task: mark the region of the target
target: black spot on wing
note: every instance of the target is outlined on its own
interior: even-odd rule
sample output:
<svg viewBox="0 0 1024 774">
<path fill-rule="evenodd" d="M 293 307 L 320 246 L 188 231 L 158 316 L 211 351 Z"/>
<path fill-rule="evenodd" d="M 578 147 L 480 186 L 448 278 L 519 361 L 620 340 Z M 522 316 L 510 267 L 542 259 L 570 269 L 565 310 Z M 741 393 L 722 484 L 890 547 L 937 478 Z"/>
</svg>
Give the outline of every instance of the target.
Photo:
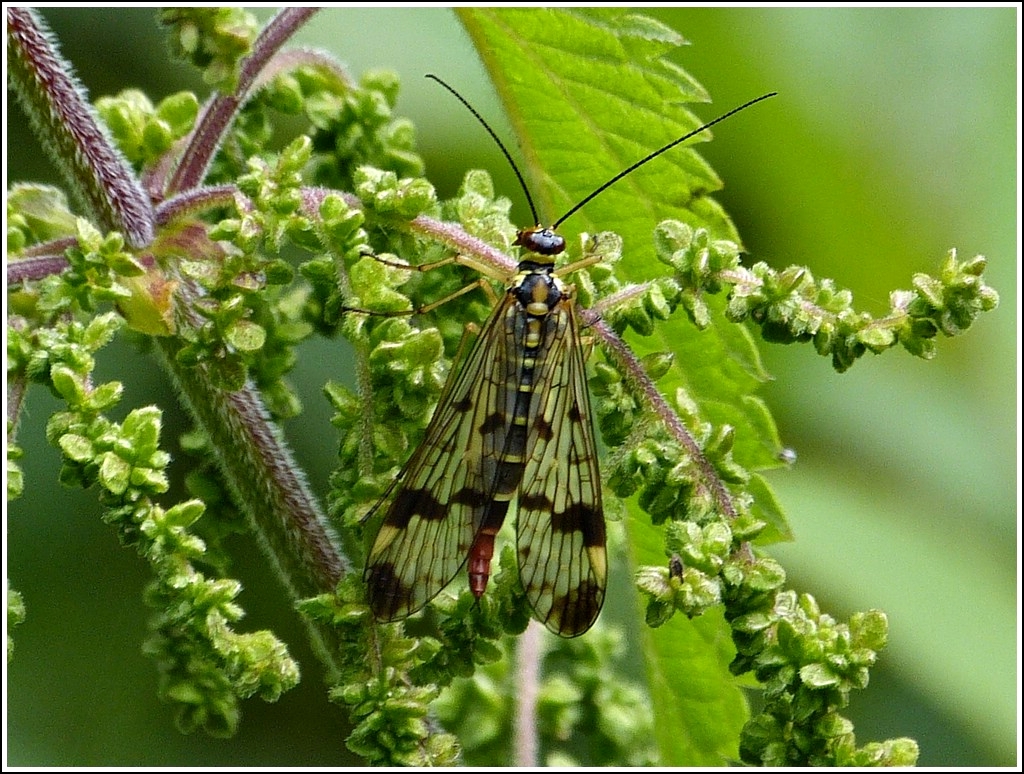
<svg viewBox="0 0 1024 774">
<path fill-rule="evenodd" d="M 500 412 L 495 412 L 488 415 L 481 424 L 480 429 L 481 434 L 486 435 L 492 434 L 502 429 L 506 423 L 504 416 Z"/>
<path fill-rule="evenodd" d="M 584 545 L 590 547 L 605 545 L 605 527 L 602 512 L 590 504 L 582 502 L 573 502 L 562 513 L 552 513 L 551 518 L 552 529 L 556 532 L 578 532 L 582 534 Z"/>
<path fill-rule="evenodd" d="M 551 440 L 554 436 L 552 423 L 548 421 L 541 416 L 539 416 L 534 419 L 532 427 L 532 432 L 538 439 L 546 442 Z"/>
<path fill-rule="evenodd" d="M 391 621 L 410 615 L 412 602 L 412 589 L 397 576 L 393 563 L 383 562 L 368 567 L 363 577 L 367 584 L 370 607 L 377 619 L 383 621 Z"/>
<path fill-rule="evenodd" d="M 423 489 L 413 489 L 402 487 L 399 492 L 384 519 L 384 526 L 405 530 L 413 516 L 417 516 L 427 521 L 436 521 L 444 518 L 447 512 L 447 507 L 435 498 L 429 490 Z"/>
<path fill-rule="evenodd" d="M 604 588 L 588 580 L 585 580 L 566 594 L 555 599 L 545 625 L 553 632 L 564 637 L 574 637 L 584 633 L 592 626 L 598 615 L 603 604 Z"/>
<path fill-rule="evenodd" d="M 522 510 L 530 511 L 540 513 L 552 513 L 554 505 L 552 501 L 546 494 L 540 493 L 530 493 L 524 492 L 520 494 L 519 505 Z"/>
<path fill-rule="evenodd" d="M 463 506 L 473 509 L 478 509 L 484 507 L 488 501 L 487 493 L 475 487 L 465 486 L 452 493 L 451 504 Z"/>
</svg>

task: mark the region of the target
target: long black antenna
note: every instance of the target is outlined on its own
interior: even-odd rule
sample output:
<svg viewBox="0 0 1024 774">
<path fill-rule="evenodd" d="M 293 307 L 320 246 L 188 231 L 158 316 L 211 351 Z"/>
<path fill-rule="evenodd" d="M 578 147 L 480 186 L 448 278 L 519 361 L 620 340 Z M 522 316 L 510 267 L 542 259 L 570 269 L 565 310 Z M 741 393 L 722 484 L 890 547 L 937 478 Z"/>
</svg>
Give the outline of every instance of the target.
<svg viewBox="0 0 1024 774">
<path fill-rule="evenodd" d="M 609 187 L 630 173 L 673 147 L 719 123 L 739 112 L 757 103 L 777 95 L 777 92 L 771 92 L 749 101 L 733 109 L 651 153 L 614 176 L 575 205 L 567 212 L 550 226 L 550 230 L 557 230 L 558 226 L 586 204 Z"/>
<path fill-rule="evenodd" d="M 677 145 L 695 136 L 741 111 L 757 103 L 777 95 L 777 92 L 771 92 L 749 101 L 723 114 L 709 122 L 654 151 L 611 178 L 575 205 L 548 228 L 553 231 L 578 210 L 612 185 L 641 166 Z M 534 219 L 534 223 L 540 225 L 540 220 L 524 178 L 502 141 L 483 118 L 462 95 L 440 78 L 431 73 L 425 76 L 437 82 L 455 96 L 480 122 L 497 144 L 515 173 L 523 190 Z"/>
<path fill-rule="evenodd" d="M 535 224 L 539 223 L 539 217 L 529 190 L 524 178 L 509 152 L 501 140 L 486 121 L 470 103 L 457 91 L 438 76 L 426 73 L 426 77 L 435 81 L 445 88 L 461 102 L 483 126 L 498 145 L 517 177 L 528 202 Z"/>
</svg>

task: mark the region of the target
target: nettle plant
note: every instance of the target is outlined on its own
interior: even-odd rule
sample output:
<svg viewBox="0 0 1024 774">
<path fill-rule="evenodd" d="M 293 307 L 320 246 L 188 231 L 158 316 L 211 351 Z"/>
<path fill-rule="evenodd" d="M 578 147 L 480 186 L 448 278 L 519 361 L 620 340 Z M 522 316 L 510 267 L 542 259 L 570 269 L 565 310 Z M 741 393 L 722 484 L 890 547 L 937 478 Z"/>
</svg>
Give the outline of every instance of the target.
<svg viewBox="0 0 1024 774">
<path fill-rule="evenodd" d="M 851 294 L 799 267 L 744 266 L 730 219 L 707 194 L 720 184 L 693 149 L 677 148 L 651 165 L 657 185 L 621 185 L 602 194 L 617 215 L 598 224 L 618 233 L 582 234 L 566 258 L 602 257 L 572 277 L 587 318 L 594 418 L 605 449 L 601 464 L 613 556 L 629 541 L 647 620 L 606 621 L 576 640 L 542 639 L 522 598 L 513 551 L 501 551 L 486 595 L 448 590 L 408 624 L 380 624 L 369 610 L 362 573 L 367 547 L 365 518 L 419 443 L 468 324 L 483 321 L 493 305 L 482 292 L 465 294 L 424 314 L 409 314 L 477 279 L 465 265 L 417 274 L 394 263 L 428 264 L 458 255 L 504 271 L 516 232 L 486 173 L 470 172 L 456 198 L 439 202 L 414 149 L 413 126 L 391 114 L 399 84 L 390 73 L 371 73 L 356 81 L 327 53 L 282 47 L 315 10 L 285 9 L 261 30 L 242 10 L 174 9 L 162 12 L 176 52 L 200 68 L 215 93 L 204 103 L 184 92 L 154 104 L 137 90 L 89 103 L 38 16 L 28 8 L 7 9 L 9 81 L 81 209 L 72 211 L 62 190 L 20 182 L 7 190 L 8 500 L 23 490 L 15 434 L 28 385 L 43 384 L 64 404 L 46 423 L 46 437 L 62 454 L 61 484 L 95 489 L 108 522 L 153 570 L 146 600 L 155 612 L 145 649 L 159 669 L 161 697 L 174 705 L 180 729 L 228 736 L 238 728 L 242 698 L 274 700 L 298 681 L 298 666 L 273 632 L 240 632 L 239 582 L 221 573 L 225 512 L 238 508 L 294 602 L 328 674 L 330 700 L 348 709 L 353 728 L 346 745 L 371 764 L 622 764 L 908 765 L 917 759 L 916 743 L 905 738 L 857 746 L 851 723 L 840 714 L 887 641 L 887 617 L 873 610 L 840 621 L 821 611 L 811 595 L 787 588 L 785 571 L 764 549 L 790 535 L 785 517 L 760 472 L 787 463 L 772 418 L 754 391 L 763 378 L 750 327 L 769 342 L 808 342 L 842 372 L 864 354 L 901 347 L 925 359 L 934 355 L 937 335 L 959 335 L 998 300 L 982 279 L 985 259 L 959 260 L 952 251 L 935 277 L 916 275 L 881 318 L 855 311 Z M 458 15 L 480 51 L 516 128 L 549 213 L 564 211 L 612 172 L 701 123 L 679 105 L 707 99 L 699 84 L 662 57 L 682 42 L 676 33 L 649 19 L 622 11 L 461 10 Z M 275 424 L 301 410 L 285 378 L 309 337 L 340 335 L 349 340 L 357 387 L 327 384 L 339 452 L 329 493 L 312 493 Z M 119 423 L 110 418 L 123 386 L 91 377 L 105 344 L 129 335 L 165 367 L 196 423 L 178 438 L 161 437 L 161 409 L 134 406 Z M 643 689 L 623 675 L 624 624 L 638 628 L 650 679 Z M 165 502 L 173 444 L 184 447 L 185 500 Z M 683 674 L 705 679 L 702 701 L 684 700 Z M 8 620 L 24 618 L 21 597 L 8 590 Z M 277 126 L 285 117 L 306 130 L 282 141 Z M 741 686 L 761 688 L 753 716 Z M 617 124 L 614 134 L 594 136 L 601 122 Z"/>
</svg>

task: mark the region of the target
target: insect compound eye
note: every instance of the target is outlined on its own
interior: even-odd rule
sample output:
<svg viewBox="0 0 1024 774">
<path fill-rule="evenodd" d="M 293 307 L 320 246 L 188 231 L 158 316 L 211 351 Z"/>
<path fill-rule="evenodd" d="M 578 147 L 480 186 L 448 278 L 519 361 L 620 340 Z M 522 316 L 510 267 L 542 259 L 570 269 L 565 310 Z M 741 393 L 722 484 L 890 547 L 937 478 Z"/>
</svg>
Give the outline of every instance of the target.
<svg viewBox="0 0 1024 774">
<path fill-rule="evenodd" d="M 523 247 L 529 251 L 540 255 L 551 256 L 561 254 L 565 249 L 566 243 L 561 235 L 547 228 L 537 227 L 537 228 L 519 231 L 514 244 Z"/>
</svg>

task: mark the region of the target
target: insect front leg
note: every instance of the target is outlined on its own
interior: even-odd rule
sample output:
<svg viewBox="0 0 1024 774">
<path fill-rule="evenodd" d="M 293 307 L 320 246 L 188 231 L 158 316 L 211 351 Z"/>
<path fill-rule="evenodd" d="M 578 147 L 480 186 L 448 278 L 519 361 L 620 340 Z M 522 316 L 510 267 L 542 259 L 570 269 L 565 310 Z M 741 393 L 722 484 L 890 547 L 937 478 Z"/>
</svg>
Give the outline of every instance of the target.
<svg viewBox="0 0 1024 774">
<path fill-rule="evenodd" d="M 483 290 L 492 306 L 497 304 L 498 296 L 487 278 L 503 280 L 504 276 L 497 274 L 493 268 L 467 256 L 458 254 L 425 264 L 411 264 L 390 260 L 380 255 L 372 255 L 376 261 L 387 266 L 407 271 L 425 273 L 449 265 L 455 264 L 469 267 L 480 272 L 481 276 L 459 289 L 427 304 L 407 310 L 395 310 L 384 312 L 353 307 L 344 307 L 345 311 L 385 317 L 422 315 L 431 312 L 445 304 L 479 288 Z"/>
</svg>

